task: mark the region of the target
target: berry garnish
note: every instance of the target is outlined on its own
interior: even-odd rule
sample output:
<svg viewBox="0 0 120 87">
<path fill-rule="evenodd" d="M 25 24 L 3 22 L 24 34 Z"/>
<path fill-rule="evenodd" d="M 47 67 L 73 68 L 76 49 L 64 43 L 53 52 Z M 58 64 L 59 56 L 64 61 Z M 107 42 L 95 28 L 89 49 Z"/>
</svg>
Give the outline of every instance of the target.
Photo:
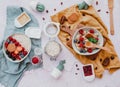
<svg viewBox="0 0 120 87">
<path fill-rule="evenodd" d="M 37 64 L 39 61 L 38 57 L 33 57 L 32 59 L 32 63 L 35 64 Z"/>
<path fill-rule="evenodd" d="M 80 48 L 83 48 L 84 46 L 83 42 L 82 44 L 81 42 L 79 45 Z"/>
<path fill-rule="evenodd" d="M 23 51 L 23 55 L 26 56 L 28 52 L 27 51 Z"/>
<path fill-rule="evenodd" d="M 98 38 L 94 38 L 98 41 L 100 39 Z"/>
<path fill-rule="evenodd" d="M 17 46 L 20 44 L 16 41 L 15 44 Z"/>
<path fill-rule="evenodd" d="M 6 49 L 6 54 L 9 55 L 11 53 L 7 50 Z"/>
<path fill-rule="evenodd" d="M 5 45 L 6 49 L 9 43 L 7 42 L 5 42 Z"/>
<path fill-rule="evenodd" d="M 95 32 L 93 31 L 95 30 L 91 29 L 88 31 L 93 34 Z"/>
<path fill-rule="evenodd" d="M 75 38 L 74 43 L 77 43 L 79 41 L 76 39 Z"/>
<path fill-rule="evenodd" d="M 15 58 L 18 60 L 21 60 L 21 57 L 19 55 Z"/>
<path fill-rule="evenodd" d="M 12 39 L 12 42 L 15 43 L 17 41 L 14 39 Z"/>
<path fill-rule="evenodd" d="M 86 50 L 90 53 L 93 51 L 92 48 L 89 48 Z"/>
<path fill-rule="evenodd" d="M 12 54 L 10 52 L 8 55 L 9 58 L 12 58 Z"/>
<path fill-rule="evenodd" d="M 83 49 L 80 49 L 81 54 L 82 53 L 85 53 L 87 51 Z"/>
<path fill-rule="evenodd" d="M 81 35 L 79 39 L 81 41 L 83 41 L 84 39 Z"/>
<path fill-rule="evenodd" d="M 23 46 L 22 48 L 22 52 L 24 52 L 25 48 Z"/>
<path fill-rule="evenodd" d="M 12 53 L 12 57 L 16 57 L 16 54 Z"/>
<path fill-rule="evenodd" d="M 81 28 L 79 31 L 80 34 L 83 34 L 84 32 L 83 28 L 82 30 Z"/>
<path fill-rule="evenodd" d="M 13 40 L 12 36 L 10 36 L 8 37 L 11 42 Z"/>
</svg>

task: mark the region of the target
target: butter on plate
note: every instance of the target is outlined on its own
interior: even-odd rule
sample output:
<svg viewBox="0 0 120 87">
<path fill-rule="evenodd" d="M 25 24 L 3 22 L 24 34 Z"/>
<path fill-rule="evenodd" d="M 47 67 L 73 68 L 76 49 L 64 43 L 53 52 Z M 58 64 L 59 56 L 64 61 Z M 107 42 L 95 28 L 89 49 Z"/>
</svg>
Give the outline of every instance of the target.
<svg viewBox="0 0 120 87">
<path fill-rule="evenodd" d="M 17 28 L 23 27 L 25 25 L 31 21 L 31 19 L 27 13 L 25 12 L 22 13 L 15 19 L 14 23 Z"/>
</svg>

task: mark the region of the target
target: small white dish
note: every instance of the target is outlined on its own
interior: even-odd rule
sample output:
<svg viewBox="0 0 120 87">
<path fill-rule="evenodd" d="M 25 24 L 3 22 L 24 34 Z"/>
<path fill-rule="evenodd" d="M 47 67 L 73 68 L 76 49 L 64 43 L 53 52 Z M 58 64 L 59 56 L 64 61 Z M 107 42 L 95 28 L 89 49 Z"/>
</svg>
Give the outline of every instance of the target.
<svg viewBox="0 0 120 87">
<path fill-rule="evenodd" d="M 41 35 L 41 31 L 40 28 L 36 27 L 30 27 L 25 30 L 25 35 L 26 35 L 31 38 L 40 39 Z"/>
<path fill-rule="evenodd" d="M 57 35 L 58 35 L 60 31 L 60 27 L 58 26 L 61 24 L 54 22 L 47 22 L 44 26 L 44 31 L 45 35 L 51 38 L 57 37 Z"/>
<path fill-rule="evenodd" d="M 16 19 L 15 17 L 14 25 L 18 28 L 22 27 L 31 21 L 31 19 L 29 15 L 25 12 L 22 12 Z"/>
<path fill-rule="evenodd" d="M 95 75 L 94 71 L 93 64 L 86 64 L 88 65 L 83 65 L 81 69 L 82 71 L 82 75 L 85 80 L 89 82 L 93 81 L 95 79 Z"/>
</svg>

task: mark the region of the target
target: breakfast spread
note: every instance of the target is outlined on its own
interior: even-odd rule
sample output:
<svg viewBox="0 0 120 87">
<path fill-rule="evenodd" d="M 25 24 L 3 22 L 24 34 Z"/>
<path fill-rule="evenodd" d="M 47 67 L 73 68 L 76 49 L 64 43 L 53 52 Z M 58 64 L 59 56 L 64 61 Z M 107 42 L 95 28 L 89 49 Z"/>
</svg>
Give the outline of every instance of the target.
<svg viewBox="0 0 120 87">
<path fill-rule="evenodd" d="M 102 21 L 101 20 L 99 16 L 96 12 L 91 5 L 91 4 L 93 0 L 84 0 L 83 3 L 76 5 L 70 7 L 52 16 L 51 17 L 51 18 L 53 22 L 45 22 L 43 28 L 45 34 L 49 39 L 48 43 L 46 44 L 44 49 L 44 53 L 46 53 L 50 59 L 51 60 L 56 60 L 62 49 L 61 45 L 56 41 L 54 40 L 50 40 L 55 38 L 57 37 L 57 35 L 60 40 L 71 53 L 83 64 L 84 64 L 81 69 L 79 69 L 78 65 L 76 66 L 78 71 L 79 70 L 81 70 L 83 77 L 86 81 L 93 81 L 95 78 L 95 76 L 101 78 L 105 69 L 112 73 L 118 69 L 120 68 L 120 62 L 118 59 L 117 53 L 115 52 L 114 47 L 108 36 L 108 32 L 106 27 Z M 37 66 L 35 65 L 42 64 L 42 54 L 43 52 L 41 47 L 40 49 L 41 43 L 37 44 L 36 40 L 40 39 L 41 42 L 41 35 L 42 29 L 41 31 L 38 27 L 32 27 L 33 25 L 36 26 L 37 24 L 38 23 L 32 25 L 31 23 L 30 27 L 24 25 L 28 24 L 31 20 L 31 22 L 35 22 L 32 15 L 29 16 L 24 10 L 24 13 L 22 7 L 20 7 L 22 13 L 16 18 L 14 23 L 17 28 L 21 28 L 21 31 L 24 32 L 25 30 L 26 37 L 24 34 L 14 34 L 8 37 L 3 44 L 3 50 L 5 57 L 9 60 L 13 62 L 18 62 L 16 63 L 23 61 L 26 57 L 31 58 L 30 61 L 24 61 L 23 63 L 27 64 L 28 62 L 32 63 L 29 65 Z M 56 79 L 57 79 L 61 76 L 62 72 L 64 69 L 65 60 L 61 60 L 56 68 L 54 68 L 50 75 Z M 30 5 L 32 9 L 39 12 L 43 12 L 45 10 L 45 6 L 42 4 L 36 1 L 32 1 Z M 31 42 L 29 38 L 29 37 L 32 38 L 32 51 L 31 48 Z M 46 10 L 46 14 L 50 12 L 50 10 Z M 60 5 L 63 5 L 62 1 Z M 56 11 L 56 8 L 54 8 L 54 11 Z M 42 20 L 45 20 L 44 16 Z M 16 31 L 18 32 L 20 30 L 16 30 L 15 33 Z M 27 54 L 31 53 L 29 56 Z M 25 26 L 26 30 L 24 28 L 24 26 Z M 19 65 L 23 65 L 21 64 L 19 63 Z M 18 67 L 21 68 L 21 66 Z M 76 75 L 78 74 L 77 72 Z"/>
<path fill-rule="evenodd" d="M 24 36 L 26 35 L 20 34 L 14 34 L 10 36 L 9 36 L 5 42 L 4 44 L 4 48 L 5 54 L 6 54 L 8 59 L 12 61 L 21 61 L 27 56 L 29 52 L 31 47 L 30 43 L 30 39 L 29 41 L 28 37 Z"/>
</svg>

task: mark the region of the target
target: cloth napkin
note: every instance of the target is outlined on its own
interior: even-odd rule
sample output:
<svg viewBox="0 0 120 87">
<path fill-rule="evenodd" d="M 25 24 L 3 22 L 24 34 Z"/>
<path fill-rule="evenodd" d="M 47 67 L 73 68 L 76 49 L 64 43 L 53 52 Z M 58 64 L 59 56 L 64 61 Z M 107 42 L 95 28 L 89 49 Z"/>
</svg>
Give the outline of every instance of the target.
<svg viewBox="0 0 120 87">
<path fill-rule="evenodd" d="M 88 56 L 83 56 L 76 53 L 71 46 L 67 44 L 69 39 L 70 39 L 70 34 L 67 34 L 69 33 L 62 31 L 64 30 L 61 30 L 58 36 L 61 41 L 70 51 L 75 57 L 76 58 L 82 63 L 85 64 L 92 64 L 94 65 L 94 69 L 96 77 L 97 77 L 101 78 L 105 69 L 109 71 L 111 73 L 112 73 L 119 69 L 120 67 L 120 62 L 118 56 L 110 39 L 108 36 L 108 32 L 106 27 L 100 17 L 92 6 L 91 6 L 86 10 L 79 10 L 77 5 L 74 5 L 52 16 L 51 17 L 52 21 L 56 22 L 60 22 L 60 20 L 62 17 L 63 16 L 67 18 L 74 13 L 77 14 L 78 18 L 78 19 L 75 23 L 71 24 L 64 18 L 62 21 L 65 20 L 65 23 L 63 25 L 69 26 L 70 30 L 68 31 L 76 31 L 74 30 L 79 29 L 80 26 L 77 26 L 81 24 L 88 27 L 92 27 L 100 31 L 104 38 L 104 46 L 110 49 L 111 53 L 106 51 L 102 50 L 98 53 L 94 55 Z M 106 66 L 105 63 L 108 63 Z M 68 29 L 67 27 L 66 29 Z"/>
<path fill-rule="evenodd" d="M 22 7 L 22 9 L 19 7 L 14 6 L 11 6 L 7 7 L 7 15 L 6 26 L 4 34 L 3 42 L 0 45 L 0 83 L 1 83 L 6 87 L 17 87 L 19 80 L 24 72 L 24 71 L 29 70 L 43 66 L 41 65 L 37 66 L 39 67 L 33 67 L 31 63 L 31 58 L 33 57 L 34 53 L 34 48 L 39 47 L 41 47 L 41 40 L 39 39 L 40 40 L 36 39 L 31 39 L 32 45 L 31 51 L 27 58 L 23 61 L 19 63 L 13 63 L 6 59 L 2 51 L 2 45 L 4 44 L 2 44 L 7 37 L 12 34 L 17 33 L 23 33 L 24 35 L 24 30 L 29 27 L 39 27 L 38 21 L 36 19 L 33 15 L 29 13 L 26 9 Z M 27 14 L 28 12 L 28 14 L 32 20 L 26 25 L 24 27 L 17 29 L 14 25 L 14 21 L 16 17 L 20 15 L 24 10 Z"/>
</svg>

